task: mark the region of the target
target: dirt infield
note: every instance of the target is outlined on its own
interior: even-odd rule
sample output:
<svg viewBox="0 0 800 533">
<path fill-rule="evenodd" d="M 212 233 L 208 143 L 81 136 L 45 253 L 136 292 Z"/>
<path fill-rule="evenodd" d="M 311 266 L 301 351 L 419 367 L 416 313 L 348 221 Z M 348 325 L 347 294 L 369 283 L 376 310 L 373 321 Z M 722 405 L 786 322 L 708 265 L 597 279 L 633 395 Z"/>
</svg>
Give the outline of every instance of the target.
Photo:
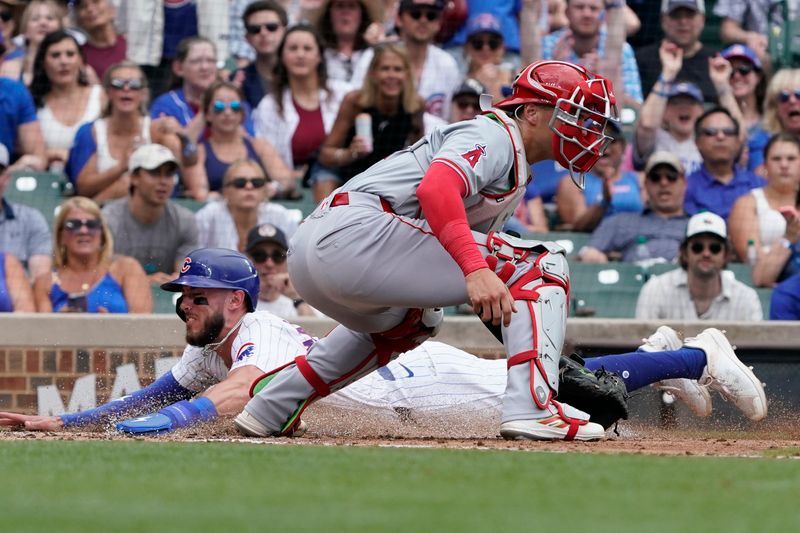
<svg viewBox="0 0 800 533">
<path fill-rule="evenodd" d="M 217 441 L 281 445 L 359 446 L 470 449 L 496 449 L 534 451 L 655 455 L 670 456 L 715 456 L 800 458 L 800 424 L 768 422 L 743 430 L 726 429 L 702 430 L 677 428 L 669 430 L 624 421 L 618 426 L 618 435 L 609 430 L 607 440 L 586 443 L 568 442 L 505 441 L 497 435 L 495 424 L 475 425 L 474 420 L 455 421 L 451 418 L 445 422 L 431 419 L 424 422 L 409 420 L 363 418 L 354 413 L 320 409 L 316 409 L 303 415 L 311 428 L 304 437 L 295 439 L 262 439 L 244 438 L 237 433 L 230 420 L 220 420 L 214 423 L 161 436 L 139 438 L 164 442 L 200 442 Z M 130 440 L 130 438 L 108 428 L 97 427 L 89 431 L 37 432 L 0 429 L 0 441 L 17 440 Z"/>
</svg>

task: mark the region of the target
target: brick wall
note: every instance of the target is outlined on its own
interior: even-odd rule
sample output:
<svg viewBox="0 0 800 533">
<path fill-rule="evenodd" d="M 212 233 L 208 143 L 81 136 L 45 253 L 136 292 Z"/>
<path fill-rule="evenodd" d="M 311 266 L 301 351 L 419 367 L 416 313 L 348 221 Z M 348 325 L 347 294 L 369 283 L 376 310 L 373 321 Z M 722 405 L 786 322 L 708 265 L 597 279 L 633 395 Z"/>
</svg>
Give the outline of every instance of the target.
<svg viewBox="0 0 800 533">
<path fill-rule="evenodd" d="M 96 390 L 98 404 L 107 402 L 116 373 L 116 368 L 125 364 L 134 364 L 142 386 L 150 383 L 155 377 L 155 359 L 167 357 L 180 357 L 182 349 L 151 351 L 142 351 L 134 349 L 73 348 L 67 349 L 2 347 L 0 351 L 0 409 L 31 414 L 35 414 L 37 407 L 37 387 L 54 384 L 58 389 L 63 402 L 67 406 L 76 379 L 91 373 L 96 374 Z"/>
</svg>

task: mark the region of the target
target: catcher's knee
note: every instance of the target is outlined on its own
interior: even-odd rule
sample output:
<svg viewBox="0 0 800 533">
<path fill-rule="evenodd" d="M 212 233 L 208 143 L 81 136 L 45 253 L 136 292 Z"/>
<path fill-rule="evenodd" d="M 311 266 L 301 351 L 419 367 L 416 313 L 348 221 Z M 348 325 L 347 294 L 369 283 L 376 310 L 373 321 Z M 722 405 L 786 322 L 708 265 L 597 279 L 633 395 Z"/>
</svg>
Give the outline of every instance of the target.
<svg viewBox="0 0 800 533">
<path fill-rule="evenodd" d="M 397 356 L 415 348 L 439 332 L 443 319 L 443 310 L 439 308 L 424 309 L 416 308 L 408 311 L 401 323 L 389 330 L 371 335 L 376 350 L 378 367 L 384 366 Z"/>
</svg>

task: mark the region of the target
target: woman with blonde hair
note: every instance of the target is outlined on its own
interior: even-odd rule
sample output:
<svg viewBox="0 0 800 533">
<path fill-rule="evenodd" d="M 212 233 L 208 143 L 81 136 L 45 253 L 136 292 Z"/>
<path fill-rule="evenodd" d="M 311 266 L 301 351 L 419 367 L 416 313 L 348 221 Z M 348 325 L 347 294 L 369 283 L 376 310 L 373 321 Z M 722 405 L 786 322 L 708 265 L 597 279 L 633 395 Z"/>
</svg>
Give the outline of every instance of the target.
<svg viewBox="0 0 800 533">
<path fill-rule="evenodd" d="M 322 145 L 319 158 L 323 165 L 337 170 L 340 180 L 319 180 L 313 185 L 315 201 L 322 200 L 341 184 L 392 153 L 418 140 L 424 133 L 423 117 L 424 102 L 415 89 L 408 56 L 402 48 L 394 43 L 377 46 L 361 89 L 348 93 L 343 100 L 337 117 L 330 134 Z M 356 134 L 356 121 L 360 115 L 368 115 L 371 139 Z"/>
<path fill-rule="evenodd" d="M 63 8 L 54 0 L 32 0 L 25 8 L 20 21 L 20 33 L 24 39 L 24 46 L 19 47 L 24 51 L 14 59 L 3 62 L 0 68 L 0 76 L 22 81 L 26 86 L 30 84 L 33 78 L 33 68 L 39 46 L 47 34 L 57 30 L 63 29 Z"/>
<path fill-rule="evenodd" d="M 74 197 L 64 201 L 54 223 L 54 272 L 41 275 L 34 281 L 34 294 L 37 310 L 41 312 L 139 313 L 151 313 L 153 305 L 148 279 L 138 261 L 126 256 L 114 256 L 112 234 L 97 204 L 86 197 Z"/>
<path fill-rule="evenodd" d="M 196 161 L 196 155 L 184 154 L 185 137 L 181 127 L 173 117 L 150 118 L 147 113 L 147 79 L 138 65 L 126 61 L 112 65 L 106 71 L 102 80 L 107 102 L 100 118 L 79 128 L 70 151 L 66 171 L 78 194 L 102 201 L 127 196 L 129 187 L 128 158 L 139 145 L 155 143 L 168 147 L 182 164 L 182 182 L 186 194 L 198 200 L 203 200 L 208 192 Z"/>
<path fill-rule="evenodd" d="M 767 87 L 764 99 L 763 127 L 756 129 L 749 134 L 748 141 L 749 157 L 754 158 L 757 163 L 757 173 L 763 174 L 764 149 L 772 135 L 787 132 L 800 136 L 800 69 L 781 69 L 773 75 Z M 756 167 L 749 165 L 752 169 Z"/>
<path fill-rule="evenodd" d="M 200 247 L 226 248 L 235 250 L 244 251 L 248 232 L 253 226 L 269 223 L 282 230 L 287 237 L 291 237 L 297 228 L 302 215 L 296 210 L 290 210 L 280 205 L 268 202 L 270 181 L 258 161 L 243 159 L 230 164 L 222 179 L 222 201 L 209 202 L 195 214 L 198 230 Z"/>
</svg>

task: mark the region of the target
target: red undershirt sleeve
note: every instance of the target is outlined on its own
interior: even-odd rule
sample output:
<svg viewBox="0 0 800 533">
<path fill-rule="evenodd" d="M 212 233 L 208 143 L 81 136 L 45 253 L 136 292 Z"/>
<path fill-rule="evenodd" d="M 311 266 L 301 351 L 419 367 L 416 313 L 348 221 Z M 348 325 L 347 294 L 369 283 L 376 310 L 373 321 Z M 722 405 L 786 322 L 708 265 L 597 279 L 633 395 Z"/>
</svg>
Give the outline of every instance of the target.
<svg viewBox="0 0 800 533">
<path fill-rule="evenodd" d="M 434 234 L 443 246 L 458 264 L 465 276 L 481 268 L 489 268 L 479 250 L 466 217 L 466 213 L 462 200 L 467 191 L 465 182 L 456 170 L 441 162 L 434 162 L 426 173 L 417 189 L 417 195 L 422 211 Z"/>
</svg>

